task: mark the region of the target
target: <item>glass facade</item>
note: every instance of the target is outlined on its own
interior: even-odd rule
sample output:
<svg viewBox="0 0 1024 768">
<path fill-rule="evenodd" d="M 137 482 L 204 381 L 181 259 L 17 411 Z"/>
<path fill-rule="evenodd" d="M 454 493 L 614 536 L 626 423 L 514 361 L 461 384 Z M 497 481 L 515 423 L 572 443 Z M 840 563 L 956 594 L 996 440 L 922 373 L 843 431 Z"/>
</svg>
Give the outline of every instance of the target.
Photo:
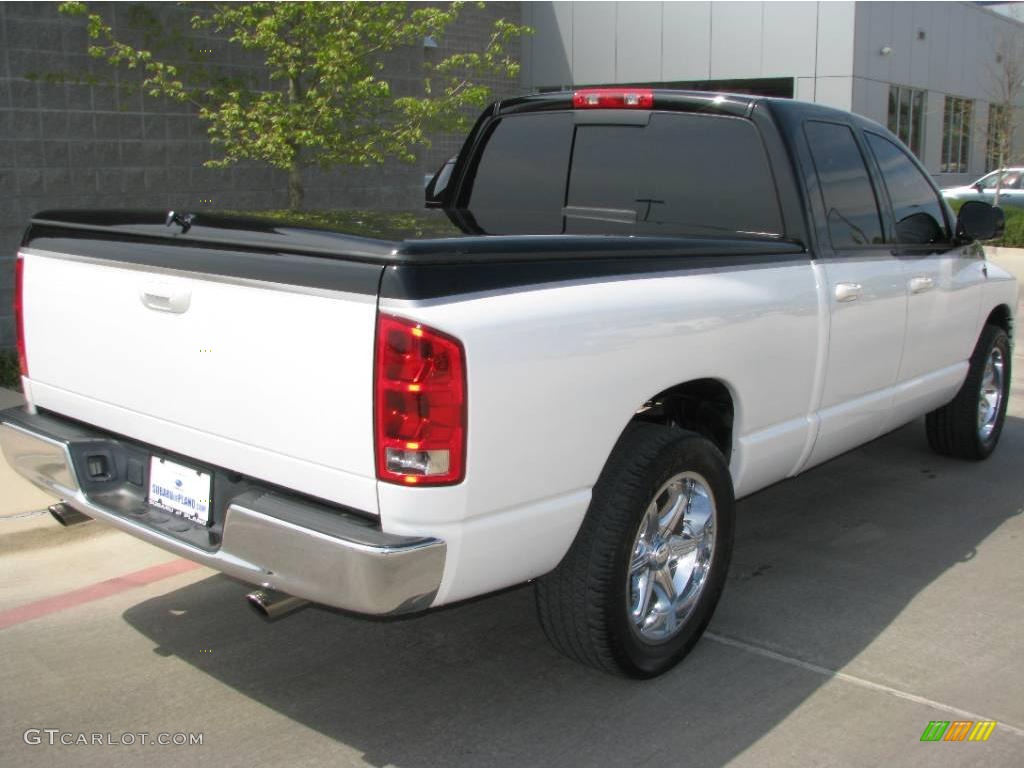
<svg viewBox="0 0 1024 768">
<path fill-rule="evenodd" d="M 969 168 L 969 154 L 974 101 L 958 97 L 946 96 L 943 123 L 943 136 L 940 172 L 947 173 L 967 173 Z"/>
<path fill-rule="evenodd" d="M 925 91 L 902 86 L 890 85 L 887 128 L 900 139 L 918 158 L 922 158 L 924 117 L 926 102 Z"/>
</svg>

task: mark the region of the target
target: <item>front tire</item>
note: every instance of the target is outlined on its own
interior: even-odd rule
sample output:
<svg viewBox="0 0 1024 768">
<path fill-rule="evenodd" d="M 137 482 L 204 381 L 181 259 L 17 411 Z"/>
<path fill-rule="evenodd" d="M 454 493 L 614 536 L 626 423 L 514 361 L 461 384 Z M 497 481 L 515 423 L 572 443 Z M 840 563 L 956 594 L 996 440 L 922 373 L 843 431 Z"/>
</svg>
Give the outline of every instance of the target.
<svg viewBox="0 0 1024 768">
<path fill-rule="evenodd" d="M 590 507 L 572 547 L 556 569 L 536 583 L 537 608 L 541 624 L 551 643 L 562 653 L 585 664 L 634 677 L 653 677 L 666 671 L 679 662 L 697 642 L 711 618 L 725 583 L 733 542 L 735 507 L 731 478 L 724 457 L 712 443 L 698 434 L 649 423 L 633 423 L 624 431 L 595 486 Z"/>
<path fill-rule="evenodd" d="M 953 401 L 927 415 L 926 420 L 927 437 L 931 448 L 938 453 L 967 460 L 982 460 L 988 458 L 996 447 L 1005 421 L 1011 371 L 1011 355 L 1008 335 L 1002 327 L 986 324 L 971 358 L 969 370 L 963 385 Z"/>
</svg>

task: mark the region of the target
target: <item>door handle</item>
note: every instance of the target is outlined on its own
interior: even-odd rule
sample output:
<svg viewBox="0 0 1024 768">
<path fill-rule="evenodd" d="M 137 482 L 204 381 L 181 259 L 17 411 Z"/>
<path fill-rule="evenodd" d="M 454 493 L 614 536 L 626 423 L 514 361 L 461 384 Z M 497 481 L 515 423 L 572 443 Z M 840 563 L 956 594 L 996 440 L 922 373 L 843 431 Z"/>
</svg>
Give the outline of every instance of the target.
<svg viewBox="0 0 1024 768">
<path fill-rule="evenodd" d="M 146 307 L 158 311 L 180 314 L 186 312 L 190 306 L 191 292 L 188 288 L 178 288 L 168 285 L 153 285 L 143 289 L 140 297 L 142 302 Z"/>
<path fill-rule="evenodd" d="M 856 283 L 837 283 L 834 288 L 835 299 L 839 302 L 849 302 L 854 301 L 860 298 L 863 290 L 861 285 Z"/>
<path fill-rule="evenodd" d="M 908 288 L 912 294 L 919 294 L 930 290 L 934 287 L 934 282 L 932 278 L 925 276 L 918 276 L 910 279 L 908 283 Z"/>
</svg>

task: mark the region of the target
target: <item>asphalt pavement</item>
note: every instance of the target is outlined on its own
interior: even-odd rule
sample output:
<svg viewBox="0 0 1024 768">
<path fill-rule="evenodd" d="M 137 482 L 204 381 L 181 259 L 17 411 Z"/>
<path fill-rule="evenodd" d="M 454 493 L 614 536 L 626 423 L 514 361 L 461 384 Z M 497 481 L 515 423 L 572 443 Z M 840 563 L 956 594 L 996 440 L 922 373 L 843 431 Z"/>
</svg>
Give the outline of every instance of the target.
<svg viewBox="0 0 1024 768">
<path fill-rule="evenodd" d="M 409 619 L 375 622 L 312 606 L 275 623 L 264 622 L 243 603 L 247 587 L 95 523 L 63 530 L 41 511 L 48 501 L 0 465 L 0 762 L 5 766 L 274 766 L 643 766 L 1024 766 L 1024 471 L 1024 357 L 1019 345 L 1013 361 L 1019 372 L 1001 445 L 987 463 L 964 463 L 931 454 L 920 422 L 738 503 L 737 544 L 729 582 L 709 632 L 681 666 L 657 680 L 637 683 L 575 665 L 549 648 L 535 619 L 530 586 Z M 930 721 L 996 721 L 987 742 L 921 742 Z"/>
</svg>

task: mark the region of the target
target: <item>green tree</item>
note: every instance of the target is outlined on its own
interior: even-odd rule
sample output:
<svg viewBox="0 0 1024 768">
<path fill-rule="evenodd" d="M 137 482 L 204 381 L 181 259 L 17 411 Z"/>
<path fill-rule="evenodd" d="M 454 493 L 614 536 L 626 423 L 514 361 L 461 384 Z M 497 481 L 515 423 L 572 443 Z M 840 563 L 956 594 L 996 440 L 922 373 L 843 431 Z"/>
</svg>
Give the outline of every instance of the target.
<svg viewBox="0 0 1024 768">
<path fill-rule="evenodd" d="M 386 57 L 397 50 L 440 38 L 464 10 L 462 3 L 428 6 L 386 2 L 273 2 L 196 4 L 190 7 L 189 26 L 194 30 L 218 34 L 230 44 L 262 57 L 265 65 L 264 77 L 249 79 L 234 76 L 177 45 L 177 55 L 165 57 L 155 44 L 138 47 L 121 39 L 104 19 L 81 2 L 63 2 L 61 13 L 87 17 L 88 54 L 113 66 L 136 71 L 145 94 L 193 105 L 219 155 L 205 164 L 221 168 L 242 160 L 258 160 L 288 171 L 290 208 L 299 209 L 304 195 L 302 168 L 379 164 L 391 156 L 413 163 L 417 146 L 428 146 L 431 131 L 462 131 L 491 97 L 491 89 L 478 81 L 485 75 L 515 77 L 520 67 L 507 51 L 509 42 L 530 30 L 505 20 L 496 21 L 483 51 L 458 52 L 424 64 L 422 95 L 395 95 L 384 71 Z"/>
</svg>

